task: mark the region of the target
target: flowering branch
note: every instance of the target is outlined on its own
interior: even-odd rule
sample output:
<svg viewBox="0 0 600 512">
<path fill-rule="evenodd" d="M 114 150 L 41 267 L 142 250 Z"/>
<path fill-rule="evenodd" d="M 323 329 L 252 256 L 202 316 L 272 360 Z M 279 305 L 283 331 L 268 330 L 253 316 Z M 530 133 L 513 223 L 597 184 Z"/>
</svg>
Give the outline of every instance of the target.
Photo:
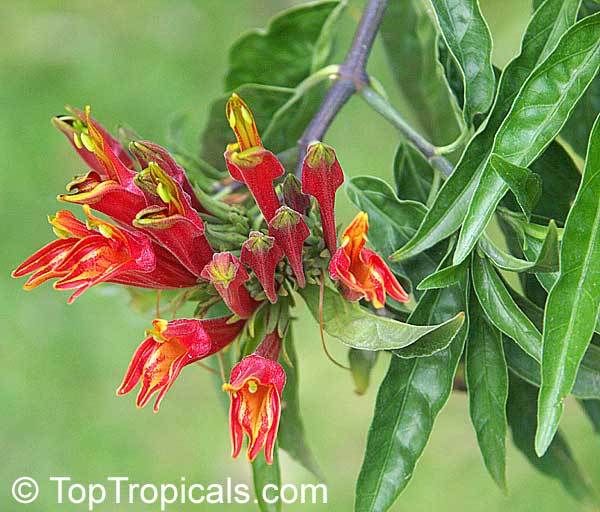
<svg viewBox="0 0 600 512">
<path fill-rule="evenodd" d="M 299 151 L 297 174 L 301 174 L 303 161 L 310 143 L 322 140 L 333 120 L 354 93 L 359 92 L 371 107 L 389 121 L 434 167 L 448 177 L 453 171 L 453 165 L 445 158 L 440 155 L 439 149 L 414 130 L 388 102 L 370 87 L 370 80 L 366 70 L 367 61 L 389 0 L 369 0 L 364 10 L 351 46 L 336 75 L 336 79 L 323 101 L 318 111 L 309 124 L 298 141 Z"/>
</svg>

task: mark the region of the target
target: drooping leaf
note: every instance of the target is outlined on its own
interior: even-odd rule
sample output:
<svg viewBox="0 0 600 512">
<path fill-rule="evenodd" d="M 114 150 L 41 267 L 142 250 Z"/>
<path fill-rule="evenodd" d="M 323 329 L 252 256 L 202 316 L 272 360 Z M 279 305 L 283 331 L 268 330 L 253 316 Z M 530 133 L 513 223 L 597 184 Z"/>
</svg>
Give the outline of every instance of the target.
<svg viewBox="0 0 600 512">
<path fill-rule="evenodd" d="M 426 4 L 420 0 L 390 0 L 379 31 L 392 73 L 415 118 L 429 139 L 436 144 L 447 144 L 458 136 L 459 130 L 456 122 L 449 122 L 454 116 L 454 109 L 440 68 L 436 58 L 436 43 L 437 31 L 427 11 Z"/>
<path fill-rule="evenodd" d="M 374 351 L 360 350 L 351 347 L 348 352 L 348 358 L 353 379 L 355 386 L 355 393 L 362 396 L 367 390 L 369 386 L 371 372 L 377 360 L 378 352 Z"/>
<path fill-rule="evenodd" d="M 537 361 L 541 360 L 541 335 L 532 322 L 518 306 L 512 298 L 492 265 L 484 258 L 479 257 L 473 254 L 472 271 L 473 287 L 481 305 L 488 319 L 495 327 L 515 341 L 523 350 Z"/>
<path fill-rule="evenodd" d="M 452 318 L 438 325 L 421 326 L 404 323 L 385 317 L 372 314 L 358 304 L 349 302 L 335 290 L 325 285 L 323 305 L 323 327 L 326 333 L 338 339 L 347 345 L 355 348 L 374 351 L 400 349 L 419 341 L 427 335 L 434 338 L 438 336 L 453 339 L 460 330 L 464 322 L 464 313 L 458 313 Z M 315 319 L 319 322 L 319 286 L 311 285 L 299 291 Z"/>
<path fill-rule="evenodd" d="M 277 443 L 274 448 L 273 461 L 272 465 L 267 464 L 262 454 L 261 454 L 251 463 L 253 476 L 254 490 L 258 505 L 261 512 L 281 512 L 281 500 L 264 499 L 265 495 L 262 493 L 266 485 L 273 485 L 276 489 L 280 489 L 281 485 L 281 480 L 278 449 Z"/>
<path fill-rule="evenodd" d="M 597 504 L 597 498 L 588 478 L 578 466 L 566 441 L 559 431 L 554 438 L 545 454 L 541 457 L 537 456 L 534 447 L 536 416 L 537 389 L 512 375 L 510 376 L 509 395 L 507 409 L 508 422 L 511 429 L 514 444 L 537 470 L 560 481 L 566 491 L 579 500 Z"/>
<path fill-rule="evenodd" d="M 438 20 L 442 35 L 462 74 L 464 85 L 464 118 L 471 123 L 475 114 L 483 114 L 488 111 L 493 101 L 495 90 L 495 77 L 491 62 L 492 45 L 491 34 L 480 10 L 478 0 L 431 0 Z"/>
<path fill-rule="evenodd" d="M 345 190 L 350 200 L 359 208 L 369 214 L 369 238 L 374 248 L 382 257 L 386 258 L 391 255 L 395 248 L 409 240 L 415 233 L 420 221 L 427 211 L 423 205 L 415 201 L 398 199 L 389 185 L 384 181 L 378 178 L 366 176 L 359 176 L 346 181 Z M 417 258 L 397 264 L 391 264 L 391 268 L 397 273 L 407 278 L 414 283 L 418 283 L 425 277 L 435 271 L 444 254 L 444 247 L 440 245 L 431 249 Z"/>
<path fill-rule="evenodd" d="M 335 31 L 334 23 L 345 3 L 328 0 L 295 7 L 284 12 L 271 20 L 266 30 L 254 30 L 244 35 L 231 47 L 229 55 L 229 70 L 225 81 L 227 90 L 232 90 L 243 84 L 254 83 L 293 88 L 313 72 L 322 67 L 326 62 L 329 56 Z"/>
<path fill-rule="evenodd" d="M 501 269 L 513 272 L 523 272 L 540 273 L 557 272 L 559 265 L 559 252 L 558 231 L 554 222 L 552 220 L 548 227 L 548 231 L 537 256 L 533 261 L 530 261 L 518 258 L 497 247 L 491 240 L 484 236 L 479 242 L 479 247 L 486 255 L 494 265 Z"/>
<path fill-rule="evenodd" d="M 467 338 L 465 362 L 470 415 L 486 467 L 494 480 L 503 491 L 507 493 L 506 474 L 506 437 L 507 433 L 506 402 L 508 394 L 508 377 L 502 342 L 502 333 L 489 323 L 482 310 L 475 294 L 471 293 L 468 311 L 469 319 L 469 333 Z"/>
<path fill-rule="evenodd" d="M 496 100 L 486 123 L 469 143 L 452 175 L 444 184 L 415 236 L 404 246 L 394 253 L 395 260 L 411 257 L 432 246 L 451 235 L 461 226 L 493 145 L 496 132 L 507 115 L 516 96 L 528 76 L 548 52 L 553 49 L 561 36 L 575 21 L 580 0 L 547 0 L 535 14 L 528 25 L 523 41 L 520 55 L 511 61 L 504 70 L 500 79 Z"/>
<path fill-rule="evenodd" d="M 445 404 L 452 390 L 456 370 L 462 354 L 468 326 L 466 322 L 460 332 L 446 349 L 427 357 L 408 359 L 392 357 L 388 371 L 379 389 L 372 422 L 369 432 L 365 456 L 357 482 L 355 512 L 382 512 L 388 509 L 408 484 L 431 433 L 435 419 Z M 458 310 L 465 310 L 468 280 L 465 275 L 465 280 L 450 293 L 444 296 L 444 307 L 431 309 L 422 305 L 420 312 L 415 311 L 413 321 L 428 318 L 436 322 L 447 320 Z M 427 300 L 428 291 L 421 300 Z M 433 290 L 434 294 L 445 290 Z"/>
<path fill-rule="evenodd" d="M 281 362 L 286 374 L 286 382 L 282 396 L 282 408 L 278 438 L 279 447 L 284 450 L 293 458 L 314 474 L 318 478 L 322 480 L 323 476 L 314 456 L 307 443 L 300 411 L 299 388 L 299 371 L 298 362 L 292 336 L 292 330 L 290 325 L 284 343 L 286 357 L 281 357 Z"/>
<path fill-rule="evenodd" d="M 582 182 L 572 208 L 567 219 L 561 247 L 560 262 L 561 271 L 558 279 L 550 291 L 545 310 L 542 365 L 542 383 L 539 396 L 538 431 L 536 435 L 536 450 L 540 455 L 544 453 L 557 429 L 564 406 L 563 402 L 573 386 L 579 365 L 593 334 L 600 303 L 600 203 L 598 199 L 600 195 L 600 121 L 596 121 L 591 134 Z"/>
<path fill-rule="evenodd" d="M 397 197 L 402 200 L 411 200 L 426 204 L 430 195 L 432 184 L 434 177 L 434 170 L 426 159 L 415 149 L 411 146 L 405 143 L 400 143 L 395 154 L 393 166 L 393 174 Z"/>
<path fill-rule="evenodd" d="M 541 197 L 542 183 L 540 176 L 525 168 L 515 165 L 498 155 L 492 154 L 489 161 L 490 168 L 503 180 L 506 185 L 514 194 L 521 208 L 525 214 L 530 215 Z"/>
<path fill-rule="evenodd" d="M 558 134 L 572 110 L 595 76 L 600 65 L 600 12 L 579 22 L 567 31 L 547 59 L 537 66 L 525 82 L 495 137 L 492 151 L 517 166 L 526 167 L 534 161 Z M 505 181 L 495 173 L 488 160 L 478 186 L 473 196 L 458 239 L 454 260 L 457 264 L 469 254 L 489 222 L 499 202 L 509 189 Z"/>
<path fill-rule="evenodd" d="M 202 149 L 201 156 L 212 165 L 221 169 L 226 168 L 223 155 L 227 144 L 235 141 L 235 137 L 230 127 L 225 114 L 225 105 L 229 98 L 228 94 L 216 100 L 211 104 L 209 117 L 201 138 Z M 265 130 L 274 114 L 294 95 L 294 89 L 262 85 L 249 84 L 238 87 L 236 91 L 250 107 L 253 114 L 260 134 Z"/>
</svg>

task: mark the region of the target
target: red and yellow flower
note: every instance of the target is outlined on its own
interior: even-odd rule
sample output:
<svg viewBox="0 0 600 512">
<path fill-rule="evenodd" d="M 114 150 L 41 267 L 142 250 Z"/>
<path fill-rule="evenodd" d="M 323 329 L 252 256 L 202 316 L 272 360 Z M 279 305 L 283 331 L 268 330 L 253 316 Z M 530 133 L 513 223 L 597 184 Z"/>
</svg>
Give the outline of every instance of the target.
<svg viewBox="0 0 600 512">
<path fill-rule="evenodd" d="M 386 293 L 400 302 L 405 302 L 410 299 L 382 258 L 374 252 L 364 247 L 367 241 L 368 225 L 368 214 L 360 211 L 343 233 L 341 244 L 330 261 L 329 270 L 332 279 L 339 280 L 346 288 L 346 297 L 350 300 L 357 300 L 361 298 L 371 301 L 374 307 L 381 308 L 385 305 Z"/>
<path fill-rule="evenodd" d="M 230 382 L 223 385 L 223 390 L 230 393 L 231 402 L 230 411 L 230 426 L 232 442 L 232 457 L 237 457 L 241 450 L 245 431 L 248 438 L 247 459 L 254 460 L 263 447 L 266 462 L 272 465 L 274 448 L 279 425 L 281 410 L 281 399 L 286 377 L 284 370 L 277 362 L 281 341 L 277 333 L 273 332 L 265 338 L 255 353 L 242 359 L 233 369 L 231 373 Z"/>
<path fill-rule="evenodd" d="M 145 332 L 147 337 L 135 352 L 123 381 L 117 392 L 118 395 L 128 394 L 141 380 L 141 387 L 135 403 L 141 408 L 147 404 L 154 394 L 158 393 L 153 410 L 158 412 L 161 401 L 185 366 L 216 353 L 234 341 L 246 323 L 242 320 L 231 322 L 231 316 L 212 319 L 181 319 L 169 321 L 158 319 L 153 320 L 153 328 Z"/>
<path fill-rule="evenodd" d="M 40 249 L 19 266 L 13 273 L 13 277 L 21 277 L 32 274 L 23 287 L 28 290 L 34 288 L 50 279 L 59 279 L 54 284 L 54 288 L 61 290 L 75 290 L 68 302 L 71 303 L 86 290 L 100 282 L 110 282 L 149 288 L 178 288 L 192 286 L 196 283 L 196 278 L 148 239 L 144 234 L 126 230 L 93 216 L 88 206 L 83 206 L 87 219 L 87 223 L 80 222 L 70 211 L 62 210 L 49 220 L 58 238 Z"/>
</svg>

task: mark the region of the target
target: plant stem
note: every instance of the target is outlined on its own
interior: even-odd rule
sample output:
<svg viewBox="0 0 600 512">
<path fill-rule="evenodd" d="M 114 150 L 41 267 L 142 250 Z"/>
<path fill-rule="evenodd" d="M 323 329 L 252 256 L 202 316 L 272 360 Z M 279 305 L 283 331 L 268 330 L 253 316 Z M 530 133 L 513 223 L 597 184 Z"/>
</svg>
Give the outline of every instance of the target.
<svg viewBox="0 0 600 512">
<path fill-rule="evenodd" d="M 364 87 L 361 91 L 361 95 L 366 102 L 377 112 L 390 122 L 432 165 L 446 176 L 450 176 L 454 169 L 452 163 L 445 158 L 439 155 L 438 148 L 428 141 L 411 127 L 397 110 L 394 109 L 386 99 L 369 87 Z"/>
<path fill-rule="evenodd" d="M 351 46 L 344 61 L 340 66 L 338 75 L 333 85 L 329 90 L 318 111 L 307 127 L 298 142 L 299 149 L 297 175 L 301 173 L 301 168 L 309 143 L 318 140 L 322 140 L 334 118 L 354 93 L 369 85 L 369 80 L 366 70 L 366 64 L 387 5 L 388 0 L 369 0 L 364 10 Z"/>
</svg>

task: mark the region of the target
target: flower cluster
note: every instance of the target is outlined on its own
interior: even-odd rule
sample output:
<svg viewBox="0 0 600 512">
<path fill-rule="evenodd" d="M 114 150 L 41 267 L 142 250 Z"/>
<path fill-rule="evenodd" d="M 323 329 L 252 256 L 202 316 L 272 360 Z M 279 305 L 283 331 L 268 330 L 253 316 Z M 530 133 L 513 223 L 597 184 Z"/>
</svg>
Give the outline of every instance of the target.
<svg viewBox="0 0 600 512">
<path fill-rule="evenodd" d="M 365 247 L 368 224 L 367 215 L 361 212 L 344 232 L 338 249 L 334 209 L 336 192 L 345 179 L 334 149 L 319 142 L 312 143 L 303 162 L 301 182 L 291 173 L 278 183 L 286 171 L 275 155 L 263 147 L 251 110 L 235 93 L 228 101 L 225 114 L 237 141 L 227 146 L 224 156 L 230 178 L 217 179 L 209 191 L 193 186 L 183 168 L 165 149 L 149 141 L 134 140 L 123 145 L 90 116 L 90 109 L 70 109 L 70 114 L 52 119 L 55 126 L 66 136 L 89 170 L 67 185 L 67 193 L 58 197 L 61 201 L 82 206 L 86 222 L 79 221 L 70 211 L 61 210 L 49 219 L 57 238 L 37 251 L 13 272 L 14 277 L 29 276 L 23 288 L 31 289 L 53 278 L 55 289 L 72 291 L 69 304 L 89 288 L 102 282 L 160 290 L 183 289 L 185 294 L 209 298 L 200 301 L 194 318 L 155 319 L 144 340 L 135 352 L 117 394 L 127 394 L 140 383 L 137 405 L 143 408 L 156 393 L 155 411 L 184 367 L 223 351 L 229 351 L 260 311 L 268 310 L 275 321 L 266 322 L 269 330 L 255 350 L 232 367 L 229 382 L 222 385 L 231 398 L 230 425 L 234 458 L 241 450 L 245 432 L 248 437 L 247 457 L 252 461 L 264 447 L 266 461 L 272 464 L 286 375 L 279 359 L 288 324 L 291 291 L 322 281 L 327 265 L 331 279 L 337 280 L 347 300 L 367 299 L 376 309 L 385 306 L 386 293 L 400 301 L 409 299 L 380 256 Z M 247 187 L 255 207 L 226 183 L 232 179 Z M 220 302 L 230 313 L 216 317 L 210 313 Z"/>
</svg>

